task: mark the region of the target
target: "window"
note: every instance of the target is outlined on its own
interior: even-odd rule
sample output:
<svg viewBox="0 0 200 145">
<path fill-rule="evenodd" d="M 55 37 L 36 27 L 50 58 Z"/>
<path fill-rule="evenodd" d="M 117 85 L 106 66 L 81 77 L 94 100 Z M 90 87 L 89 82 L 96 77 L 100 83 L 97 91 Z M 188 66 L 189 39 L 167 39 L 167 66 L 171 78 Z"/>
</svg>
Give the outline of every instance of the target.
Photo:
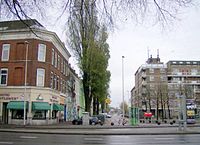
<svg viewBox="0 0 200 145">
<path fill-rule="evenodd" d="M 8 69 L 4 69 L 6 68 L 0 70 L 0 85 L 7 85 Z"/>
<path fill-rule="evenodd" d="M 57 76 L 57 85 L 56 83 L 57 88 L 55 89 L 59 90 L 59 76 Z"/>
<path fill-rule="evenodd" d="M 53 87 L 54 75 L 52 71 L 51 73 L 51 77 L 50 88 L 53 89 Z"/>
<path fill-rule="evenodd" d="M 38 68 L 37 71 L 37 84 L 36 82 L 37 86 L 44 86 L 45 74 L 45 70 L 40 68 Z"/>
<path fill-rule="evenodd" d="M 160 76 L 161 81 L 167 81 L 167 77 L 165 76 Z"/>
<path fill-rule="evenodd" d="M 165 68 L 160 68 L 160 73 L 165 73 Z"/>
<path fill-rule="evenodd" d="M 24 117 L 24 110 L 12 110 L 12 119 L 23 119 Z M 26 119 L 27 117 L 27 111 L 26 113 Z"/>
<path fill-rule="evenodd" d="M 60 92 L 63 93 L 63 83 L 62 85 L 63 82 L 61 77 L 60 80 Z"/>
<path fill-rule="evenodd" d="M 65 72 L 66 68 L 65 70 L 66 67 L 64 59 L 63 60 L 63 73 L 65 76 Z"/>
<path fill-rule="evenodd" d="M 154 81 L 154 76 L 150 76 L 150 81 Z"/>
<path fill-rule="evenodd" d="M 149 73 L 154 73 L 154 69 L 152 68 L 150 68 L 149 71 Z"/>
<path fill-rule="evenodd" d="M 155 85 L 154 84 L 150 84 L 150 89 L 155 89 Z"/>
<path fill-rule="evenodd" d="M 60 68 L 60 56 L 58 54 L 58 71 Z"/>
<path fill-rule="evenodd" d="M 56 74 L 54 74 L 54 77 L 53 82 L 54 80 L 53 85 L 53 89 L 56 89 L 57 87 L 56 85 L 57 83 L 56 84 L 57 80 L 56 82 L 57 78 Z"/>
<path fill-rule="evenodd" d="M 1 60 L 4 61 L 8 61 L 9 59 L 10 45 L 11 44 L 3 44 L 2 52 L 2 56 Z"/>
<path fill-rule="evenodd" d="M 56 119 L 56 116 L 57 112 L 58 111 L 54 110 L 52 112 L 52 119 Z"/>
<path fill-rule="evenodd" d="M 55 61 L 55 55 L 53 47 L 52 49 L 52 65 L 54 65 Z"/>
<path fill-rule="evenodd" d="M 46 45 L 42 44 L 39 44 L 38 47 L 38 61 L 40 61 L 45 62 L 46 50 Z"/>
<path fill-rule="evenodd" d="M 40 120 L 46 119 L 46 112 L 47 111 L 43 110 L 38 111 L 40 110 L 33 112 L 33 119 L 42 119 Z"/>
<path fill-rule="evenodd" d="M 57 60 L 58 62 L 57 57 L 58 57 L 56 51 L 55 54 L 55 64 L 54 65 L 57 69 Z"/>
<path fill-rule="evenodd" d="M 66 84 L 64 78 L 63 80 L 63 84 L 62 82 L 63 86 L 62 85 L 63 89 L 63 93 L 66 93 L 66 87 L 65 89 Z"/>
</svg>

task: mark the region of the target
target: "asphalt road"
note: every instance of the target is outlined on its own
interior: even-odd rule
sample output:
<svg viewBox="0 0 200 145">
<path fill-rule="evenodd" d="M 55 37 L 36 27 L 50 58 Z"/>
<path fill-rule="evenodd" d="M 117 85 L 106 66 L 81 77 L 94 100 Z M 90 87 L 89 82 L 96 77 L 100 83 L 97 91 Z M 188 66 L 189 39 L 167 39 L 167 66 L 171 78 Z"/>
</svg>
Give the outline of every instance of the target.
<svg viewBox="0 0 200 145">
<path fill-rule="evenodd" d="M 20 133 L 12 133 L 0 132 L 0 145 L 167 145 L 165 144 L 182 145 L 186 144 L 189 145 L 199 145 L 200 143 L 200 134 L 188 135 L 119 135 L 105 135 L 107 136 L 99 135 L 66 135 L 46 134 L 42 134 Z"/>
</svg>

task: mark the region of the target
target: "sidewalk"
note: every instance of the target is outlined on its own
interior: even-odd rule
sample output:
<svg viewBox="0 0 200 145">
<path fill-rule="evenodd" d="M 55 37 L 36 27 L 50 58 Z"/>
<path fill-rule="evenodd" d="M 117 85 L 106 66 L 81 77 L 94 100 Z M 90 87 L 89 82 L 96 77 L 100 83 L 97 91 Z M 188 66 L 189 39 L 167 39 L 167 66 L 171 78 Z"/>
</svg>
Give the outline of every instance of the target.
<svg viewBox="0 0 200 145">
<path fill-rule="evenodd" d="M 159 126 L 155 124 L 140 124 L 137 126 L 128 126 L 130 125 L 124 126 L 120 126 L 114 125 L 116 126 L 106 125 L 101 126 L 99 125 L 93 126 L 89 125 L 85 126 L 81 125 L 67 125 L 65 123 L 53 125 L 33 126 L 27 126 L 7 125 L 0 125 L 0 132 L 10 132 L 31 133 L 35 133 L 50 134 L 54 134 L 83 135 L 155 135 L 184 134 L 200 134 L 200 126 L 198 125 L 191 127 L 193 126 L 188 126 L 186 130 L 185 131 L 181 130 L 182 131 L 178 130 L 178 125 L 174 125 L 172 126 L 165 124 Z"/>
</svg>

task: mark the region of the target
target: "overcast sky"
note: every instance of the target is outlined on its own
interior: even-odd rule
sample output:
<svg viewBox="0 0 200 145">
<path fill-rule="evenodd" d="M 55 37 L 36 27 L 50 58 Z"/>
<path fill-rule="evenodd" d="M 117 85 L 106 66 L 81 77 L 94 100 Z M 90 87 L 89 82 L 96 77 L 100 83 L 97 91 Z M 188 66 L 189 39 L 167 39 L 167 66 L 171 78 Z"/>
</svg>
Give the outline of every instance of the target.
<svg viewBox="0 0 200 145">
<path fill-rule="evenodd" d="M 108 42 L 110 46 L 110 53 L 111 57 L 109 63 L 109 68 L 108 68 L 111 72 L 110 92 L 111 100 L 111 106 L 118 107 L 122 100 L 122 56 L 124 56 L 124 89 L 125 101 L 127 102 L 130 96 L 130 92 L 134 85 L 134 75 L 136 71 L 141 65 L 145 63 L 148 57 L 147 48 L 151 51 L 148 53 L 154 57 L 158 56 L 157 55 L 157 49 L 159 49 L 159 55 L 162 62 L 166 63 L 170 60 L 200 60 L 200 20 L 199 18 L 200 14 L 200 10 L 194 8 L 185 9 L 183 13 L 180 16 L 181 20 L 174 22 L 173 26 L 167 27 L 163 30 L 160 26 L 153 26 L 135 25 L 135 22 L 131 22 L 131 20 L 127 20 L 126 24 L 118 25 L 118 29 L 116 29 L 114 33 L 110 33 L 109 36 Z M 65 34 L 61 32 L 63 32 L 64 26 L 59 27 L 54 25 L 55 26 L 46 26 L 47 29 L 56 32 L 59 36 L 64 43 L 65 41 Z M 75 70 L 77 68 L 74 63 L 73 56 L 70 61 Z"/>
<path fill-rule="evenodd" d="M 145 63 L 148 57 L 148 50 L 147 52 L 148 47 L 150 51 L 149 54 L 156 58 L 157 54 L 157 49 L 159 49 L 159 55 L 162 62 L 166 63 L 170 60 L 200 60 L 200 21 L 199 17 L 200 15 L 200 11 L 195 8 L 185 10 L 185 14 L 181 15 L 181 20 L 174 23 L 174 25 L 164 30 L 163 31 L 161 27 L 157 26 L 152 27 L 148 26 L 137 26 L 133 25 L 130 21 L 127 24 L 115 31 L 115 33 L 110 35 L 108 42 L 110 46 L 110 52 L 111 56 L 109 68 L 111 72 L 111 80 L 110 87 L 112 103 L 110 104 L 113 106 L 118 107 L 122 100 L 122 55 L 125 56 L 124 61 L 124 90 L 125 100 L 128 101 L 128 97 L 130 97 L 130 92 L 134 85 L 134 75 L 137 70 L 141 65 Z"/>
</svg>

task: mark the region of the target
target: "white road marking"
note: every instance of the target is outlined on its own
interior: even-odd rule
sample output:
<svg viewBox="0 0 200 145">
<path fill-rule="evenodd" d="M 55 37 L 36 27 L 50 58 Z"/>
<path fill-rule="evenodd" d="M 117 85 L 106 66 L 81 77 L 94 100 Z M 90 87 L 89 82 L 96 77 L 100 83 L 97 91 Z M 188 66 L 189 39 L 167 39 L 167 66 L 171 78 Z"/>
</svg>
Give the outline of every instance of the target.
<svg viewBox="0 0 200 145">
<path fill-rule="evenodd" d="M 102 141 L 104 139 L 102 138 L 84 138 L 84 140 L 91 141 Z"/>
<path fill-rule="evenodd" d="M 39 137 L 33 136 L 20 136 L 20 138 L 30 139 L 34 139 Z"/>
<path fill-rule="evenodd" d="M 13 142 L 0 142 L 0 144 L 4 144 L 2 145 L 9 144 L 13 144 Z"/>
<path fill-rule="evenodd" d="M 109 144 L 116 145 L 122 144 L 125 145 L 133 145 L 133 143 L 126 143 L 122 142 L 119 142 L 115 143 L 111 143 Z"/>
<path fill-rule="evenodd" d="M 176 138 L 153 138 L 156 140 L 174 140 Z"/>
</svg>

